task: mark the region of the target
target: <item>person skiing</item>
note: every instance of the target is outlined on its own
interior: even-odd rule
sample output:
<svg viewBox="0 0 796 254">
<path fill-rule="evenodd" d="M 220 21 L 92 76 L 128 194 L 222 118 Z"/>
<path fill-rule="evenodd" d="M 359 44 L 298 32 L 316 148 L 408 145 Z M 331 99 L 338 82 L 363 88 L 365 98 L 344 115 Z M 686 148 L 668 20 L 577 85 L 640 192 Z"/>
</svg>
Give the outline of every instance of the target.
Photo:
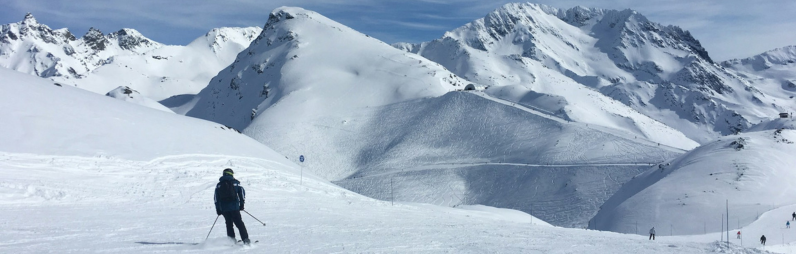
<svg viewBox="0 0 796 254">
<path fill-rule="evenodd" d="M 741 239 L 741 233 L 739 230 L 737 233 L 737 239 Z"/>
<path fill-rule="evenodd" d="M 793 212 L 792 216 L 792 220 L 795 221 L 796 221 L 796 212 Z"/>
<path fill-rule="evenodd" d="M 655 229 L 656 228 L 652 227 L 649 232 L 650 235 L 649 240 L 655 240 Z"/>
<path fill-rule="evenodd" d="M 228 168 L 223 170 L 222 175 L 215 189 L 214 199 L 217 215 L 223 215 L 226 223 L 227 236 L 231 238 L 234 242 L 235 238 L 235 233 L 233 228 L 233 224 L 238 228 L 243 243 L 248 245 L 250 242 L 246 228 L 242 220 L 240 211 L 244 210 L 245 196 L 245 192 L 244 188 L 240 186 L 240 182 L 234 178 L 234 173 L 232 169 Z"/>
<path fill-rule="evenodd" d="M 765 235 L 762 235 L 760 239 L 761 244 L 764 245 L 765 245 L 766 239 Z"/>
</svg>

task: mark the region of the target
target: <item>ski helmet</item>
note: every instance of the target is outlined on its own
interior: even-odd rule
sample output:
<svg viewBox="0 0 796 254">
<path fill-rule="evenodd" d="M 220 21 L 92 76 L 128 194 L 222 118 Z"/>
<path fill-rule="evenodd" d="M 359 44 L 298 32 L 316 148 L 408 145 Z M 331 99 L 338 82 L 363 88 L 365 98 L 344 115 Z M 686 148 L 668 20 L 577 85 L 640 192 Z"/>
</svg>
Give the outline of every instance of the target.
<svg viewBox="0 0 796 254">
<path fill-rule="evenodd" d="M 223 170 L 223 174 L 235 175 L 234 174 L 234 173 L 232 169 L 228 168 L 227 168 Z"/>
</svg>

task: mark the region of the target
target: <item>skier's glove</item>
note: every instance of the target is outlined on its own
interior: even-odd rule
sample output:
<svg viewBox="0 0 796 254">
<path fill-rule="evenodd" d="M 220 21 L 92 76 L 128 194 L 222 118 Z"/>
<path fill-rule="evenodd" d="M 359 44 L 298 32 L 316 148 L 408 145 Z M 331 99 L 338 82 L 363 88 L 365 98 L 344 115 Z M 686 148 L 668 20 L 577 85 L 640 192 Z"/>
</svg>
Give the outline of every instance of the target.
<svg viewBox="0 0 796 254">
<path fill-rule="evenodd" d="M 240 210 L 244 210 L 244 206 L 242 203 L 240 206 Z"/>
<path fill-rule="evenodd" d="M 221 215 L 221 214 L 220 210 L 215 211 L 217 212 L 217 215 Z"/>
</svg>

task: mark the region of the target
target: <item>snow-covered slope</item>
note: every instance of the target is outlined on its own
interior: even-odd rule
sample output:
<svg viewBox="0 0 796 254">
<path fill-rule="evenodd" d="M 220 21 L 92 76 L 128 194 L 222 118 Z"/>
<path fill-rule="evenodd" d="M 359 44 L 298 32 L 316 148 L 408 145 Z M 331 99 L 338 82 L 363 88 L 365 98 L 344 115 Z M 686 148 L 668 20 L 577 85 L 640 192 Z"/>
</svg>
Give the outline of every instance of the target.
<svg viewBox="0 0 796 254">
<path fill-rule="evenodd" d="M 4 230 L 0 230 L 0 250 L 4 253 L 45 253 L 49 252 L 80 253 L 112 252 L 117 253 L 233 253 L 241 252 L 292 253 L 526 253 L 554 253 L 563 251 L 581 253 L 716 253 L 720 249 L 715 243 L 687 239 L 648 241 L 642 236 L 587 230 L 550 227 L 536 219 L 518 212 L 476 207 L 457 209 L 418 204 L 394 203 L 372 200 L 316 179 L 304 177 L 302 181 L 296 171 L 285 170 L 285 166 L 268 160 L 236 157 L 169 157 L 146 161 L 133 161 L 117 159 L 0 153 L 0 168 L 5 176 L 0 181 L 0 214 L 4 219 Z M 268 225 L 264 226 L 248 214 L 242 213 L 250 238 L 259 242 L 250 247 L 234 246 L 226 238 L 222 217 L 214 225 L 213 190 L 221 168 L 233 167 L 247 194 L 246 211 Z M 743 250 L 733 245 L 734 253 L 760 253 L 753 249 Z"/>
<path fill-rule="evenodd" d="M 388 180 L 401 174 L 398 200 L 450 205 L 481 204 L 537 212 L 541 218 L 556 225 L 583 226 L 601 202 L 617 189 L 622 181 L 638 173 L 640 167 L 672 158 L 683 151 L 648 140 L 645 135 L 627 133 L 604 127 L 568 121 L 559 116 L 542 113 L 537 109 L 497 98 L 479 91 L 456 91 L 469 84 L 436 64 L 416 55 L 398 50 L 313 12 L 297 8 L 284 7 L 274 10 L 262 34 L 238 58 L 233 65 L 221 71 L 197 97 L 197 104 L 187 115 L 215 121 L 238 129 L 294 160 L 300 155 L 306 156 L 305 169 L 365 195 L 387 200 Z M 518 164 L 519 168 L 540 165 L 559 166 L 562 170 L 548 174 L 543 169 L 521 178 L 511 173 Z M 696 146 L 696 142 L 663 128 L 649 134 L 671 137 L 674 143 Z M 510 195 L 533 185 L 538 180 L 552 184 L 527 195 Z M 610 182 L 592 188 L 588 186 L 585 175 Z M 512 178 L 518 183 L 497 189 L 486 186 Z M 499 176 L 483 177 L 496 168 L 511 168 Z M 533 201 L 538 201 L 551 196 L 544 205 L 531 208 Z M 485 186 L 468 193 L 463 186 Z M 437 182 L 432 187 L 421 179 Z M 594 170 L 612 166 L 617 167 L 609 170 Z M 459 168 L 451 171 L 451 163 Z M 562 216 L 561 211 L 573 212 Z M 515 164 L 498 165 L 503 162 Z"/>
<path fill-rule="evenodd" d="M 768 130 L 786 129 L 790 129 L 792 130 L 796 129 L 796 122 L 791 118 L 779 118 L 771 120 L 763 121 L 760 123 L 754 125 L 747 130 L 748 132 L 752 132 Z"/>
<path fill-rule="evenodd" d="M 4 25 L 0 29 L 0 66 L 50 79 L 65 85 L 76 86 L 97 93 L 103 94 L 119 86 L 128 86 L 155 100 L 161 100 L 175 95 L 186 94 L 194 94 L 201 90 L 217 72 L 231 63 L 236 55 L 247 46 L 262 29 L 256 27 L 242 28 L 220 28 L 214 29 L 186 46 L 169 46 L 152 41 L 133 29 L 124 29 L 108 34 L 92 28 L 82 38 L 77 38 L 67 29 L 54 30 L 43 24 L 38 23 L 32 14 L 27 14 L 23 21 Z"/>
<path fill-rule="evenodd" d="M 0 127 L 0 152 L 80 156 L 94 156 L 145 160 L 172 155 L 201 154 L 276 158 L 277 162 L 292 165 L 284 157 L 248 137 L 217 123 L 177 115 L 136 105 L 68 86 L 58 85 L 48 80 L 11 70 L 0 68 L 0 116 L 3 123 Z"/>
<path fill-rule="evenodd" d="M 121 86 L 107 93 L 106 92 L 106 96 L 124 101 L 133 103 L 147 107 L 167 112 L 174 113 L 170 109 L 159 103 L 142 95 L 137 91 L 130 88 L 126 86 Z"/>
<path fill-rule="evenodd" d="M 709 253 L 717 248 L 714 243 L 685 241 L 641 241 L 641 237 L 614 233 L 550 227 L 544 222 L 520 212 L 479 206 L 467 206 L 457 209 L 418 204 L 394 203 L 373 200 L 340 188 L 306 172 L 301 175 L 298 166 L 285 160 L 283 156 L 241 134 L 211 123 L 134 105 L 11 70 L 0 69 L 0 138 L 0 170 L 5 175 L 0 180 L 0 209 L 4 230 L 0 231 L 0 253 L 17 253 L 74 252 L 79 253 L 104 252 L 124 253 L 173 252 L 211 253 L 245 251 L 286 252 L 388 252 L 393 253 L 552 252 L 561 250 L 596 253 L 638 252 L 655 253 Z M 246 211 L 268 224 L 264 227 L 247 214 L 243 213 L 251 239 L 261 241 L 250 247 L 233 246 L 226 239 L 222 221 L 214 225 L 213 190 L 222 168 L 232 167 L 247 191 Z"/>
<path fill-rule="evenodd" d="M 516 209 L 531 213 L 556 225 L 583 226 L 603 201 L 625 181 L 649 165 L 679 154 L 677 149 L 661 148 L 650 141 L 612 134 L 538 113 L 525 108 L 501 104 L 472 93 L 454 92 L 441 97 L 416 100 L 351 112 L 341 112 L 298 122 L 260 122 L 259 118 L 243 132 L 294 159 L 302 153 L 308 159 L 303 163 L 307 169 L 359 193 L 385 200 L 392 199 L 452 206 L 464 204 L 481 204 Z M 397 186 L 390 194 L 392 179 Z"/>
<path fill-rule="evenodd" d="M 796 151 L 796 131 L 787 129 L 778 129 L 746 133 L 725 137 L 697 148 L 669 162 L 655 166 L 627 183 L 603 205 L 601 209 L 591 222 L 590 228 L 620 232 L 631 232 L 638 222 L 638 228 L 647 229 L 656 225 L 674 227 L 676 234 L 696 234 L 705 232 L 705 224 L 714 224 L 725 211 L 725 202 L 729 201 L 730 211 L 730 221 L 734 228 L 736 223 L 743 227 L 756 219 L 759 214 L 775 207 L 796 203 L 796 190 L 791 183 L 796 176 L 796 171 L 791 170 L 796 163 L 796 157 L 792 156 Z M 790 218 L 786 215 L 782 219 L 782 225 Z M 709 227 L 708 231 L 716 232 L 717 227 Z"/>
<path fill-rule="evenodd" d="M 570 9 L 558 9 L 543 5 L 527 3 L 511 3 L 497 9 L 484 17 L 447 33 L 440 39 L 420 44 L 395 44 L 398 48 L 417 53 L 444 66 L 456 74 L 474 82 L 492 86 L 521 86 L 533 91 L 528 97 L 538 97 L 537 93 L 558 98 L 560 114 L 569 116 L 573 120 L 613 127 L 618 120 L 605 117 L 588 118 L 592 115 L 612 115 L 629 119 L 632 125 L 620 128 L 625 131 L 651 133 L 650 128 L 666 128 L 661 124 L 651 124 L 637 113 L 633 114 L 611 103 L 620 102 L 686 134 L 690 138 L 704 143 L 716 137 L 748 128 L 752 122 L 771 117 L 784 108 L 796 108 L 790 101 L 782 101 L 780 94 L 771 94 L 759 90 L 747 80 L 714 64 L 705 49 L 686 31 L 674 26 L 664 26 L 650 21 L 640 14 L 631 10 L 620 11 L 577 7 Z M 577 94 L 561 92 L 574 81 L 586 87 Z M 593 98 L 585 103 L 588 107 L 579 104 L 582 98 Z M 665 141 L 666 137 L 651 137 L 651 139 Z"/>
<path fill-rule="evenodd" d="M 796 45 L 793 45 L 768 51 L 758 55 L 744 59 L 735 59 L 722 62 L 723 66 L 742 71 L 751 72 L 759 72 L 771 69 L 777 70 L 788 66 L 792 67 L 796 62 Z M 782 71 L 778 72 L 782 74 L 786 74 Z"/>
</svg>

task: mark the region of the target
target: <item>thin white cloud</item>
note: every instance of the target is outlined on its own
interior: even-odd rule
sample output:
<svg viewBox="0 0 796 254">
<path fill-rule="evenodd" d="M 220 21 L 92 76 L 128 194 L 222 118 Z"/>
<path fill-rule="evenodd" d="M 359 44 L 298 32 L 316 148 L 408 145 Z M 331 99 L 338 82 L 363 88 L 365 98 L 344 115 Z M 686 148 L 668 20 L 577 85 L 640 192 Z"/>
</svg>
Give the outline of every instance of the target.
<svg viewBox="0 0 796 254">
<path fill-rule="evenodd" d="M 398 21 L 394 20 L 380 20 L 369 18 L 364 18 L 361 20 L 368 22 L 372 24 L 387 25 L 394 25 L 416 29 L 423 30 L 442 30 L 448 28 L 447 26 L 437 25 L 421 22 Z"/>
</svg>

